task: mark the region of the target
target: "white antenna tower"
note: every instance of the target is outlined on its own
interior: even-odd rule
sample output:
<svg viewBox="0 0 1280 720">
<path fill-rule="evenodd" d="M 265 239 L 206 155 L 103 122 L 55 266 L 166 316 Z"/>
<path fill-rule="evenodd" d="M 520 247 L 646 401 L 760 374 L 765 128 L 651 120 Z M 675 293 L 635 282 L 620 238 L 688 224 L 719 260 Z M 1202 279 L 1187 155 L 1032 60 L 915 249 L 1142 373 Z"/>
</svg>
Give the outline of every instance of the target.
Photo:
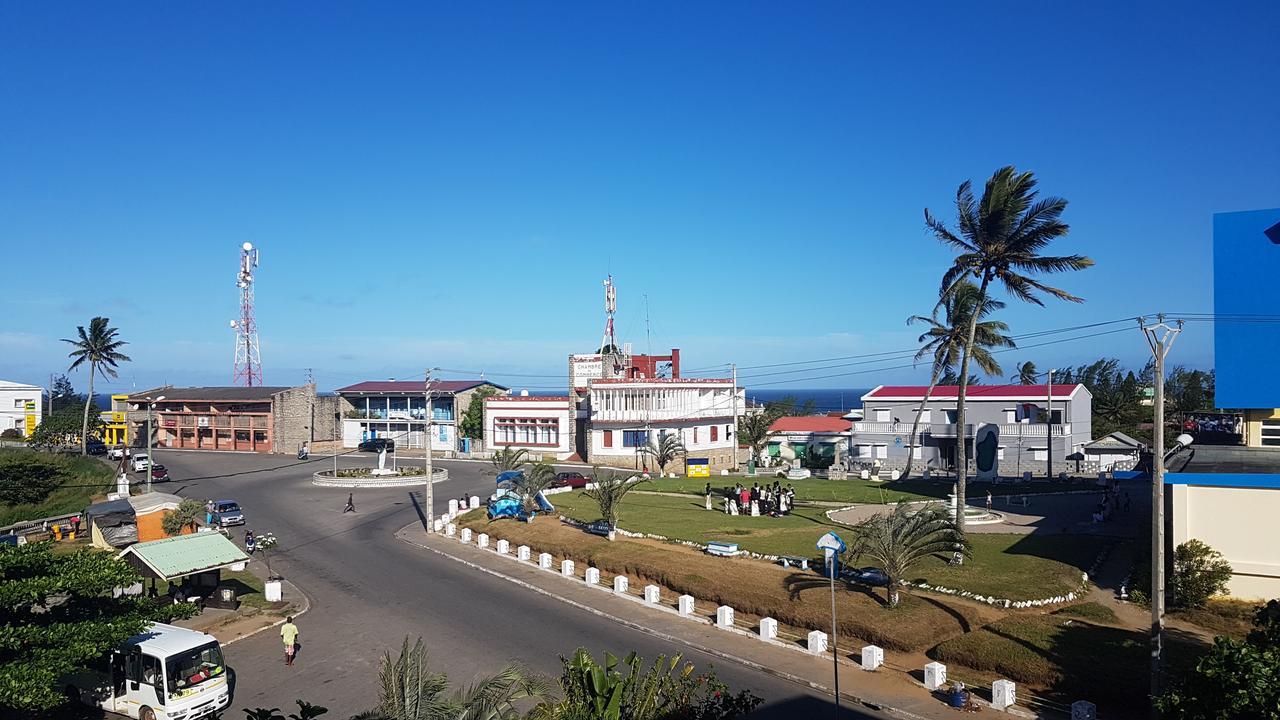
<svg viewBox="0 0 1280 720">
<path fill-rule="evenodd" d="M 613 283 L 611 273 L 604 282 L 605 292 L 605 301 L 606 323 L 600 349 L 601 354 L 614 355 L 618 353 L 614 331 L 614 317 L 616 310 L 616 289 Z"/>
<path fill-rule="evenodd" d="M 263 381 L 259 346 L 254 307 L 254 270 L 258 265 L 258 252 L 251 243 L 245 242 L 242 246 L 240 268 L 237 277 L 237 286 L 240 292 L 240 318 L 230 322 L 230 327 L 236 332 L 235 349 L 233 364 L 233 385 L 261 386 Z"/>
</svg>

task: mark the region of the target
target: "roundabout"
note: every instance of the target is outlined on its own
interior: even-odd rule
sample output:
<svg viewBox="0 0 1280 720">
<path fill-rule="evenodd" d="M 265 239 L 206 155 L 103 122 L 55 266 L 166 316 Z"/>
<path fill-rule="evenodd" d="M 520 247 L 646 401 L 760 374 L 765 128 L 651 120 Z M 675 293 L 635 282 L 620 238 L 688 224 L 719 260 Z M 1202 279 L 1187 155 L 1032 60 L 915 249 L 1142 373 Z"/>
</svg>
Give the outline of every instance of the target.
<svg viewBox="0 0 1280 720">
<path fill-rule="evenodd" d="M 397 471 L 380 471 L 372 469 L 357 468 L 339 470 L 337 476 L 331 469 L 314 473 L 311 484 L 324 487 L 355 488 L 384 488 L 423 485 L 427 484 L 427 475 L 419 470 L 410 474 Z M 449 471 L 445 468 L 433 468 L 431 483 L 439 483 L 449 479 Z"/>
</svg>

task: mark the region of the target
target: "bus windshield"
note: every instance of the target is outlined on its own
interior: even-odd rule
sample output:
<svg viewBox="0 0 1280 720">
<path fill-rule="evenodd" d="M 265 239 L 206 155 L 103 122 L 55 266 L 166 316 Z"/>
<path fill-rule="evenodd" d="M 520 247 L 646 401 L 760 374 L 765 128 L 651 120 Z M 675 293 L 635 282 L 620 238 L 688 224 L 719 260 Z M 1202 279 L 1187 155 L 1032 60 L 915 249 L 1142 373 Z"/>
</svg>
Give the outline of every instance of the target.
<svg viewBox="0 0 1280 720">
<path fill-rule="evenodd" d="M 195 691 L 198 686 L 208 680 L 224 676 L 226 669 L 221 651 L 217 642 L 210 643 L 174 655 L 166 659 L 166 677 L 170 696 L 180 696 Z"/>
</svg>

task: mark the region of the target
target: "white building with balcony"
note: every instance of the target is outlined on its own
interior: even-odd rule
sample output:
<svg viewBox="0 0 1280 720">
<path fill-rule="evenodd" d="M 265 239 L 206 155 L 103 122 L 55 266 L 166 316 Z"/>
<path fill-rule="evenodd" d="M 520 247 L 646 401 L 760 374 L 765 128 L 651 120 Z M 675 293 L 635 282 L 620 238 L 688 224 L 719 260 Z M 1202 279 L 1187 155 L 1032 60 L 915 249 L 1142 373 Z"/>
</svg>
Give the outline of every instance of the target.
<svg viewBox="0 0 1280 720">
<path fill-rule="evenodd" d="M 712 471 L 733 467 L 736 453 L 736 417 L 746 412 L 745 391 L 735 387 L 731 379 L 651 378 L 592 379 L 589 384 L 589 403 L 587 428 L 588 452 L 591 462 L 653 470 L 657 469 L 651 457 L 644 453 L 643 447 L 659 444 L 662 435 L 678 434 L 686 449 L 688 458 L 707 460 Z"/>
<path fill-rule="evenodd" d="M 1026 471 L 1043 473 L 1051 456 L 1055 472 L 1076 467 L 1065 459 L 1091 441 L 1091 393 L 1081 384 L 1043 385 L 970 385 L 966 394 L 966 422 L 963 430 L 956 425 L 957 386 L 936 386 L 922 411 L 919 406 L 928 389 L 924 386 L 879 386 L 862 397 L 864 420 L 853 422 L 851 461 L 856 464 L 903 467 L 909 454 L 914 454 L 915 466 L 943 470 L 954 469 L 958 438 L 964 439 L 972 472 L 974 434 L 979 425 L 995 424 L 999 431 L 997 458 L 1001 476 L 1017 476 Z M 919 424 L 915 437 L 910 434 L 919 411 Z"/>
<path fill-rule="evenodd" d="M 509 389 L 484 380 L 433 380 L 429 390 L 423 381 L 368 381 L 338 389 L 337 393 L 341 399 L 341 434 L 344 447 L 357 447 L 360 442 L 375 438 L 392 438 L 398 447 L 424 448 L 427 396 L 430 391 L 432 408 L 431 445 L 432 451 L 451 451 L 462 450 L 457 430 L 460 413 L 466 410 L 474 393 L 484 386 L 490 386 L 505 394 Z"/>
</svg>

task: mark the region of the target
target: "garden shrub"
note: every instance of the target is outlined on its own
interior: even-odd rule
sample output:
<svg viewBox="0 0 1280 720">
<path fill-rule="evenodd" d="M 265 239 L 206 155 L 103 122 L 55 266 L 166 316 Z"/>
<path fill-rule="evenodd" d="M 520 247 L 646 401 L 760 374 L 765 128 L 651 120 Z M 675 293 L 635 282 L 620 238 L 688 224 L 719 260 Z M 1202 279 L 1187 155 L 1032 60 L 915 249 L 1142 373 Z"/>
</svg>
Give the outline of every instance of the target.
<svg viewBox="0 0 1280 720">
<path fill-rule="evenodd" d="M 1176 547 L 1173 560 L 1173 571 L 1170 582 L 1173 599 L 1179 606 L 1193 608 L 1203 607 L 1213 596 L 1226 594 L 1227 586 L 1233 574 L 1231 566 L 1219 552 L 1197 539 L 1192 539 Z"/>
</svg>

